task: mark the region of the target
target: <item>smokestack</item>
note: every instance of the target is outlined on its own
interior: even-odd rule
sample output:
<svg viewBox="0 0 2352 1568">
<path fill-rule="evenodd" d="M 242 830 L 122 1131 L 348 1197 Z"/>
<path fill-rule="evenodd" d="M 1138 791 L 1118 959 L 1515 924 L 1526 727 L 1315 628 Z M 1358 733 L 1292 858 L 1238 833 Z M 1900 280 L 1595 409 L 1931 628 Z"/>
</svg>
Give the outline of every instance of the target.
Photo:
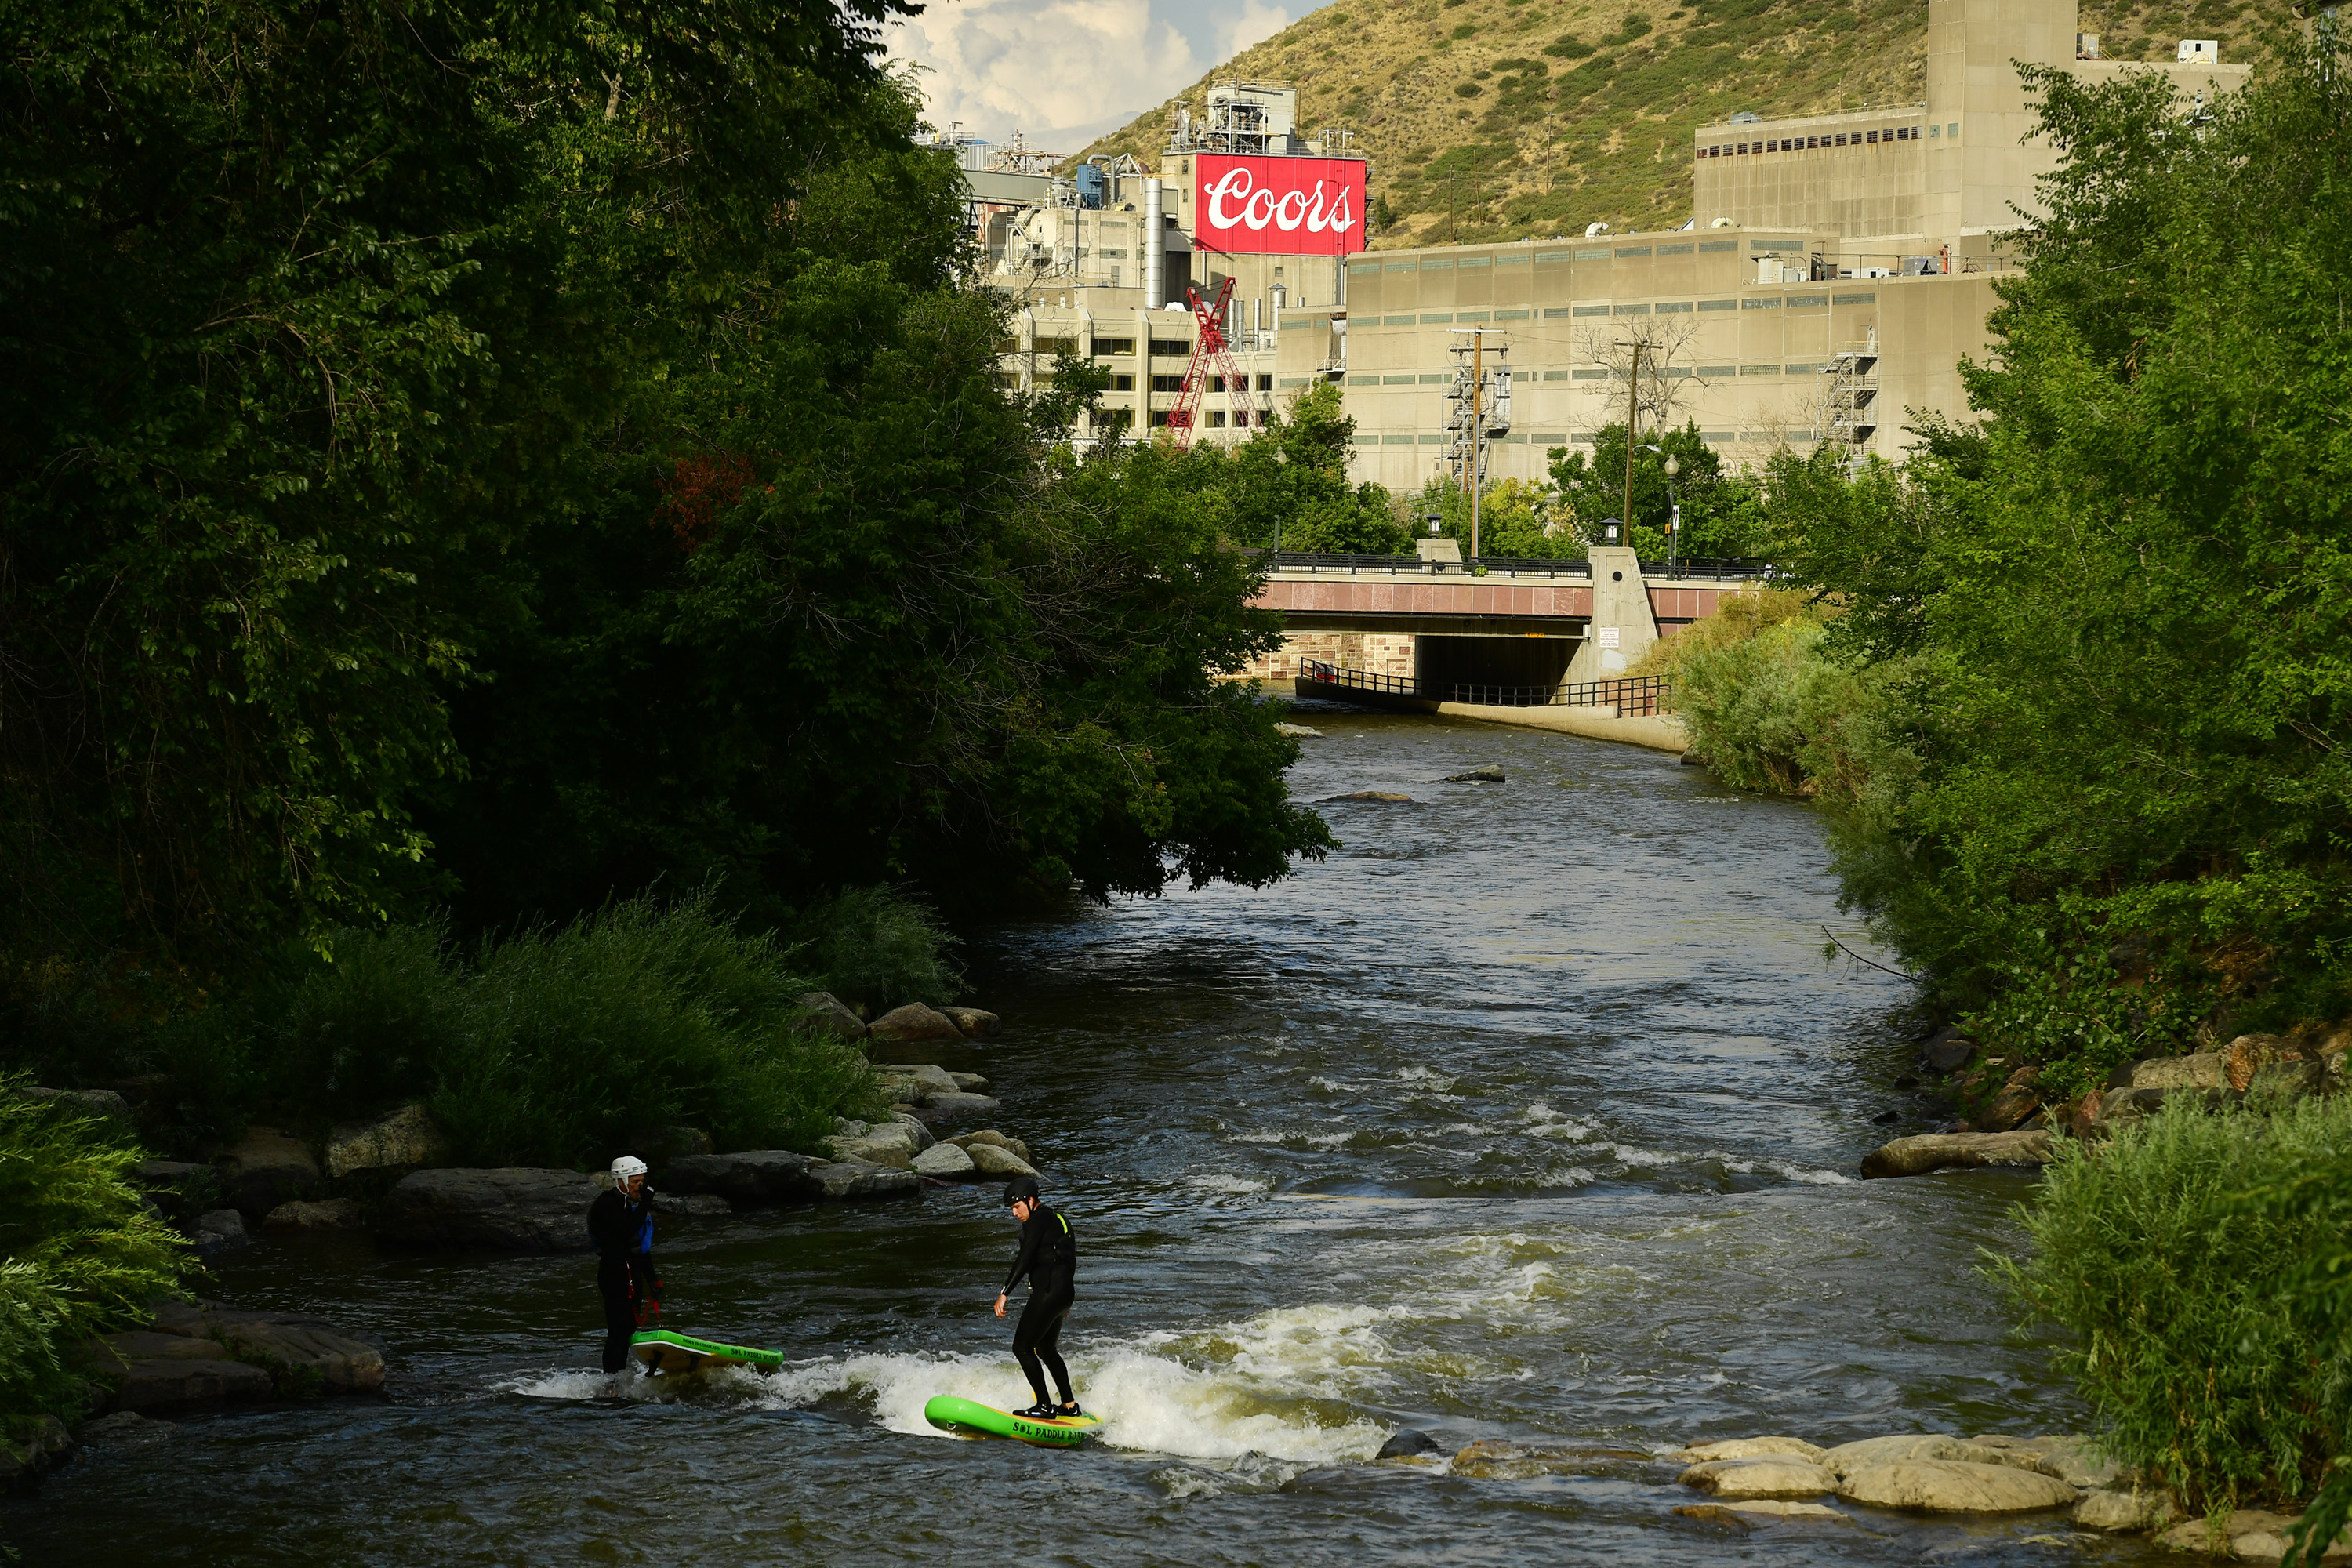
<svg viewBox="0 0 2352 1568">
<path fill-rule="evenodd" d="M 1142 250 L 1144 304 L 1147 309 L 1156 310 L 1165 300 L 1165 255 L 1161 183 L 1157 177 L 1147 177 L 1144 183 L 1144 234 Z"/>
</svg>

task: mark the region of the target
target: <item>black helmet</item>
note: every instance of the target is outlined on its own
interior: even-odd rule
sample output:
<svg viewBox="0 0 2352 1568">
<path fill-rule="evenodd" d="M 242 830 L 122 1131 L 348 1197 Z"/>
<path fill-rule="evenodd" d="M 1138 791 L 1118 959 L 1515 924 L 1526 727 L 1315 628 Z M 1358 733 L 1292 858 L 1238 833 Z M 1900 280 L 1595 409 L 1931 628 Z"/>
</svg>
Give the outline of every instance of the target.
<svg viewBox="0 0 2352 1568">
<path fill-rule="evenodd" d="M 1003 1202 L 1006 1207 L 1024 1201 L 1034 1202 L 1040 1198 L 1040 1189 L 1035 1178 L 1029 1176 L 1016 1176 L 1008 1183 L 1004 1190 Z"/>
</svg>

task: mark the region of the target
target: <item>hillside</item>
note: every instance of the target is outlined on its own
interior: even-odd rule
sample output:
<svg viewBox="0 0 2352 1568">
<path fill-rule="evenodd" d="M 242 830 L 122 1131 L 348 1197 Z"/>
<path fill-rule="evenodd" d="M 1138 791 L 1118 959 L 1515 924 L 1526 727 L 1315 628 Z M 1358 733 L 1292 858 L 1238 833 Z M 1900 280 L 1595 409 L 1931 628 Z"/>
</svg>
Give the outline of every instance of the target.
<svg viewBox="0 0 2352 1568">
<path fill-rule="evenodd" d="M 1925 93 L 1926 0 L 1843 0 L 1822 5 L 1771 0 L 1703 0 L 1629 11 L 1625 0 L 1338 0 L 1222 65 L 1178 96 L 1085 151 L 1132 153 L 1153 165 L 1178 102 L 1202 103 L 1212 80 L 1285 81 L 1299 89 L 1302 132 L 1335 127 L 1354 132 L 1354 150 L 1370 160 L 1375 215 L 1385 199 L 1391 222 L 1372 241 L 1376 247 L 1562 234 L 1600 219 L 1621 228 L 1675 226 L 1690 216 L 1692 129 L 1745 109 L 1770 117 L 1918 100 Z M 2168 58 L 2179 37 L 2220 38 L 2225 61 L 2257 58 L 2260 27 L 2289 17 L 2283 0 L 2195 0 L 2187 5 L 2127 0 L 2082 0 L 2080 27 L 2099 33 L 2110 58 Z"/>
</svg>

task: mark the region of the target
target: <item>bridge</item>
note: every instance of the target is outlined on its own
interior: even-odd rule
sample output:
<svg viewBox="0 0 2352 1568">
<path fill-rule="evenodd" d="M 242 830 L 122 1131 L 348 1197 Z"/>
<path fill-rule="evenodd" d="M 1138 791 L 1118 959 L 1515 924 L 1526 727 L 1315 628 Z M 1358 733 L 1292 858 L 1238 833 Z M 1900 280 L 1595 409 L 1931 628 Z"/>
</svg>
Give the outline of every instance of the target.
<svg viewBox="0 0 2352 1568">
<path fill-rule="evenodd" d="M 1715 614 L 1727 596 L 1758 588 L 1771 576 L 1769 563 L 1706 559 L 1675 564 L 1639 561 L 1631 549 L 1594 547 L 1589 560 L 1433 561 L 1412 557 L 1278 554 L 1255 605 L 1283 612 L 1286 646 L 1245 673 L 1276 681 L 1299 677 L 1310 660 L 1364 672 L 1442 700 L 1456 687 L 1543 689 L 1622 677 L 1659 639 Z"/>
</svg>

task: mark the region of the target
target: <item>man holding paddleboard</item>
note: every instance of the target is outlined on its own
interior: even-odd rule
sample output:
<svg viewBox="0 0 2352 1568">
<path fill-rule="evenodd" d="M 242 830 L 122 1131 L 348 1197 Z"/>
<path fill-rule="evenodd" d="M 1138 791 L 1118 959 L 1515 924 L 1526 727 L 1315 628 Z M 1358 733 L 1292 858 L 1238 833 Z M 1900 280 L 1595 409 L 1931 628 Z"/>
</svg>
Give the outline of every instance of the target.
<svg viewBox="0 0 2352 1568">
<path fill-rule="evenodd" d="M 1010 1290 L 1026 1275 L 1031 1283 L 1031 1294 L 1016 1325 L 1013 1349 L 1035 1396 L 1035 1405 L 1014 1415 L 1039 1419 L 1069 1418 L 1082 1415 L 1074 1394 L 1067 1368 L 1058 1351 L 1058 1334 L 1074 1302 L 1075 1238 L 1066 1216 L 1043 1203 L 1035 1179 L 1022 1175 L 1009 1182 L 1003 1200 L 1022 1226 L 1020 1249 L 1004 1286 L 993 1304 L 996 1317 L 1004 1318 Z M 1050 1369 L 1061 1397 L 1058 1406 L 1049 1399 L 1045 1373 Z"/>
<path fill-rule="evenodd" d="M 627 1363 L 632 1337 L 646 1319 L 648 1303 L 656 1314 L 658 1281 L 654 1276 L 650 1254 L 653 1233 L 652 1193 L 646 1184 L 646 1165 L 641 1159 L 625 1154 L 612 1162 L 612 1185 L 591 1201 L 587 1225 L 598 1256 L 597 1283 L 605 1315 L 607 1332 L 603 1352 L 603 1371 L 608 1374 L 618 1373 Z"/>
</svg>

